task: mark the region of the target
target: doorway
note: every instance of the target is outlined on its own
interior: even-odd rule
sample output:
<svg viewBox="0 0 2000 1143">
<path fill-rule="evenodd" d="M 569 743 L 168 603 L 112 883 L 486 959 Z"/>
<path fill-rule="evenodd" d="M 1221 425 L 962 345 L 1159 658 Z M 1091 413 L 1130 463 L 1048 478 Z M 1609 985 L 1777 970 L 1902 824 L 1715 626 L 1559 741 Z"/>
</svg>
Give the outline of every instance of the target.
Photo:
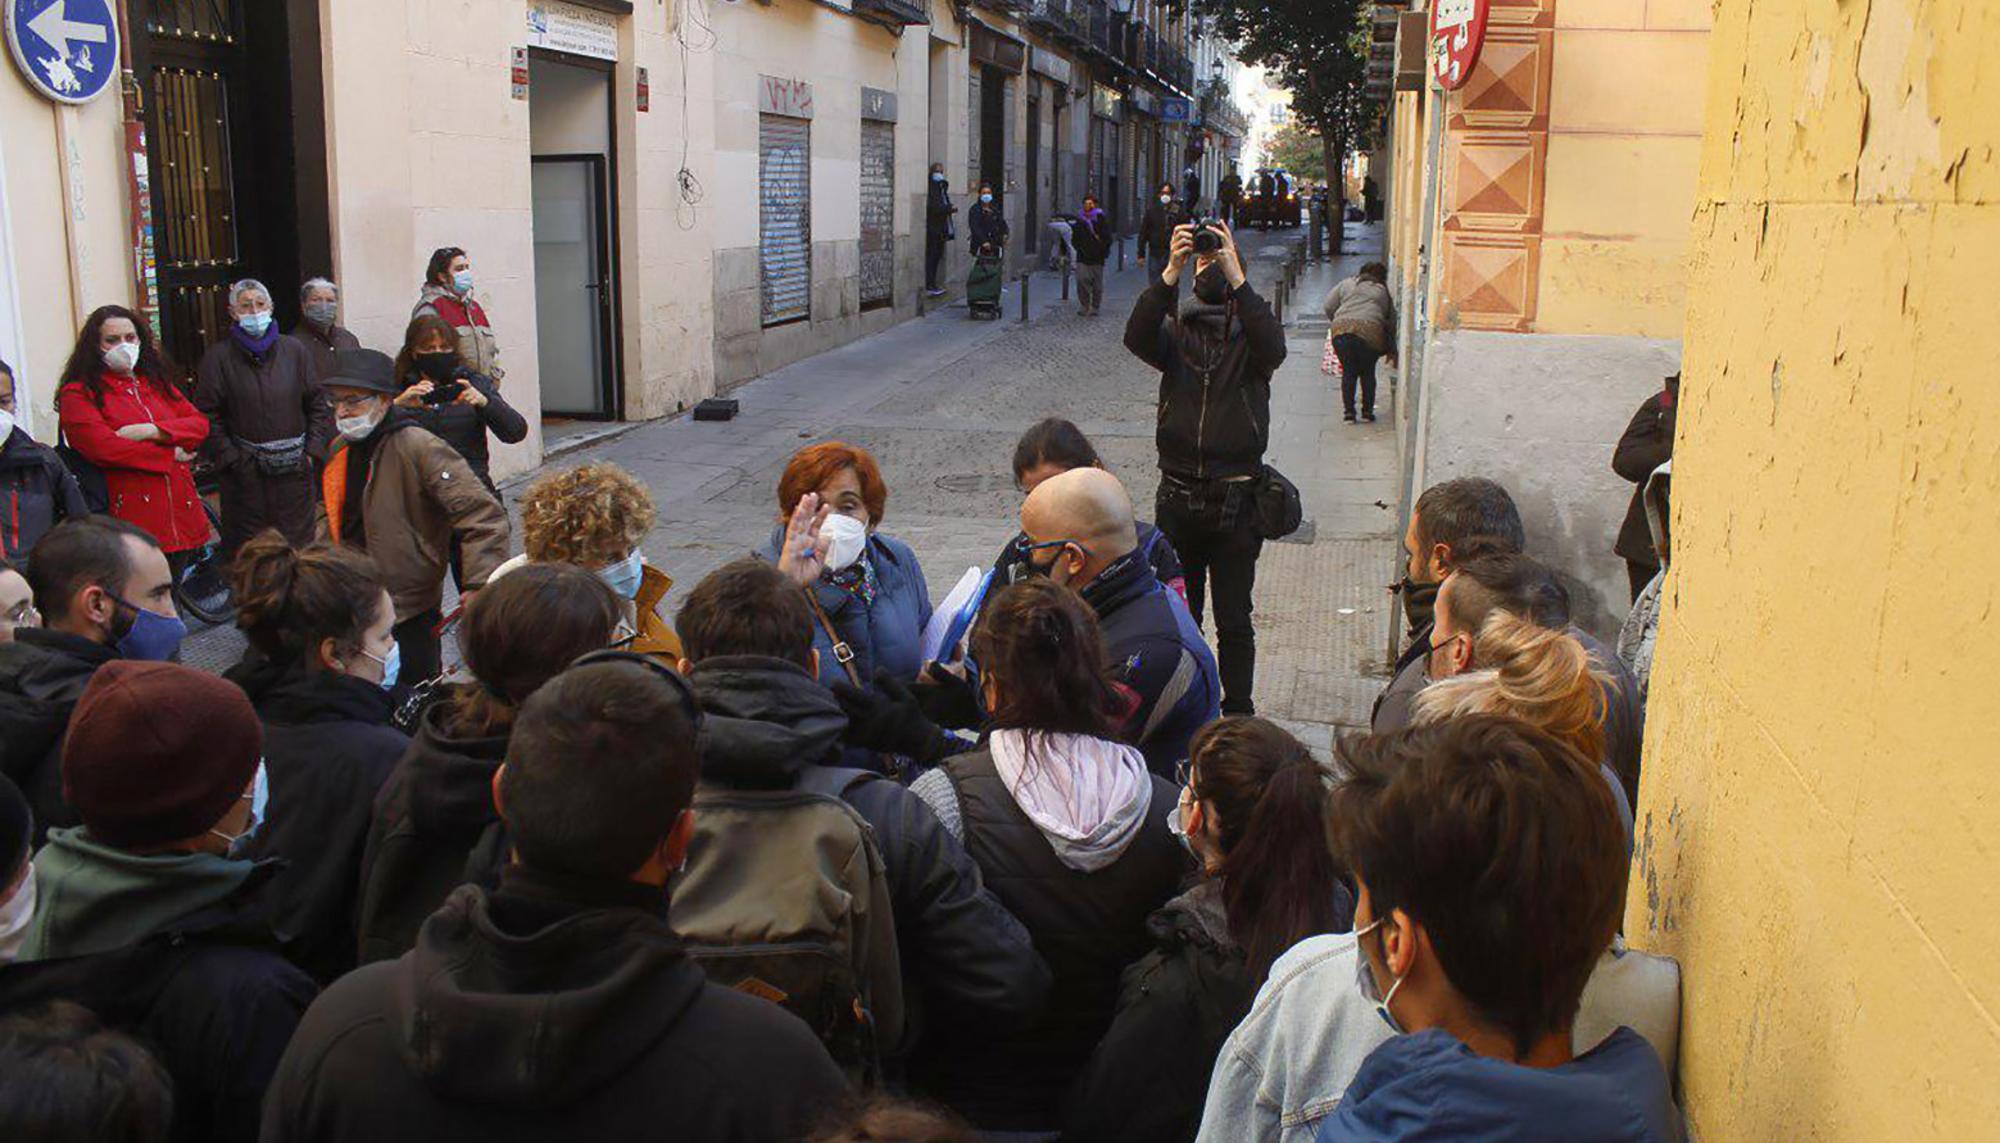
<svg viewBox="0 0 2000 1143">
<path fill-rule="evenodd" d="M 531 209 L 541 410 L 544 416 L 606 421 L 619 416 L 620 370 L 617 337 L 619 288 L 615 246 L 615 180 L 610 63 L 533 50 L 530 60 Z"/>
<path fill-rule="evenodd" d="M 1041 167 L 1041 102 L 1039 83 L 1032 80 L 1027 101 L 1026 142 L 1026 250 L 1032 254 L 1038 250 L 1042 212 L 1042 196 L 1039 176 Z"/>
<path fill-rule="evenodd" d="M 1007 98 L 1007 72 L 990 65 L 981 65 L 979 155 L 980 181 L 991 186 L 996 206 L 1005 206 L 1005 129 Z"/>
</svg>

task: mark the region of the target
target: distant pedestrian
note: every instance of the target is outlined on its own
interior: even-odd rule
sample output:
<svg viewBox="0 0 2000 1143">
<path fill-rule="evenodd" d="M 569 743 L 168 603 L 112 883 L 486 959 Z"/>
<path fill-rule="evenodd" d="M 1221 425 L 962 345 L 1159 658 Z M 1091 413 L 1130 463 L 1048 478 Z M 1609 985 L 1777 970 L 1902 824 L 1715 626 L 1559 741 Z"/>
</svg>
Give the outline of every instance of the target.
<svg viewBox="0 0 2000 1143">
<path fill-rule="evenodd" d="M 308 349 L 312 365 L 312 376 L 316 387 L 332 374 L 338 350 L 361 348 L 360 343 L 354 334 L 340 324 L 339 287 L 326 278 L 314 277 L 306 281 L 300 291 L 301 321 L 288 333 Z M 329 406 L 323 416 L 313 418 L 308 437 L 307 450 L 315 465 L 323 465 L 334 436 Z M 317 399 L 324 405 L 324 394 L 317 394 Z"/>
<path fill-rule="evenodd" d="M 85 516 L 90 512 L 77 480 L 54 449 L 37 441 L 18 422 L 17 387 L 13 372 L 4 360 L 0 360 L 0 559 L 24 563 L 30 550 L 49 529 L 65 520 Z"/>
<path fill-rule="evenodd" d="M 1195 167 L 1189 166 L 1184 169 L 1182 200 L 1184 207 L 1191 213 L 1199 211 L 1203 199 L 1200 175 Z"/>
<path fill-rule="evenodd" d="M 168 364 L 154 344 L 150 326 L 129 309 L 111 304 L 91 312 L 61 375 L 58 404 L 61 431 L 75 453 L 99 471 L 108 499 L 106 511 L 149 532 L 177 566 L 210 541 L 212 531 L 193 479 L 191 464 L 210 432 L 208 420 L 187 400 L 168 373 Z"/>
<path fill-rule="evenodd" d="M 1375 422 L 1376 372 L 1376 361 L 1386 358 L 1392 366 L 1396 364 L 1397 323 L 1393 297 L 1386 284 L 1386 266 L 1378 261 L 1362 265 L 1357 274 L 1334 285 L 1322 306 L 1330 324 L 1328 333 L 1341 366 L 1344 421 L 1351 424 L 1357 421 Z M 1358 387 L 1360 403 L 1355 402 Z"/>
<path fill-rule="evenodd" d="M 444 441 L 418 427 L 391 401 L 398 391 L 392 360 L 376 350 L 344 350 L 326 389 L 341 437 L 331 452 L 322 481 L 321 535 L 332 542 L 368 552 L 396 605 L 395 635 L 407 680 L 414 684 L 436 676 L 441 668 L 440 622 L 443 579 L 453 550 L 463 552 L 460 594 L 470 597 L 506 559 L 510 536 L 507 514 L 460 454 Z"/>
<path fill-rule="evenodd" d="M 495 380 L 476 371 L 463 356 L 461 343 L 444 319 L 426 313 L 410 320 L 396 362 L 396 380 L 401 389 L 394 402 L 407 420 L 446 441 L 464 457 L 483 486 L 497 498 L 497 488 L 490 475 L 489 431 L 504 443 L 518 443 L 527 437 L 527 420 L 504 399 Z"/>
<path fill-rule="evenodd" d="M 1254 714 L 1256 635 L 1252 619 L 1256 566 L 1265 539 L 1256 496 L 1264 481 L 1271 422 L 1271 378 L 1286 356 L 1285 333 L 1270 305 L 1249 284 L 1233 234 L 1218 223 L 1219 249 L 1196 255 L 1193 226 L 1177 229 L 1167 270 L 1141 294 L 1126 325 L 1126 348 L 1161 374 L 1156 440 L 1161 477 L 1154 520 L 1172 542 L 1185 570 L 1189 609 L 1199 623 L 1212 585 L 1225 713 Z M 1193 261 L 1193 296 L 1179 302 L 1175 289 Z"/>
<path fill-rule="evenodd" d="M 9 1139 L 24 1143 L 166 1143 L 172 1137 L 175 1103 L 172 1079 L 151 1052 L 135 1038 L 105 1027 L 94 1013 L 70 1001 L 55 1001 L 0 1018 L 0 1072 L 8 1081 L 0 1086 L 0 1123 L 7 1124 Z"/>
<path fill-rule="evenodd" d="M 694 837 L 700 715 L 685 681 L 642 655 L 590 656 L 546 684 L 522 706 L 505 758 L 486 792 L 507 826 L 507 862 L 496 885 L 459 886 L 422 927 L 414 950 L 395 961 L 367 966 L 334 983 L 308 1013 L 273 1082 L 263 1117 L 263 1143 L 489 1143 L 665 1137 L 738 1143 L 791 1143 L 848 1096 L 844 1078 L 806 1025 L 763 997 L 709 983 L 701 960 L 673 934 L 673 881 Z"/>
<path fill-rule="evenodd" d="M 1146 265 L 1150 284 L 1157 282 L 1170 261 L 1175 231 L 1190 220 L 1189 205 L 1176 198 L 1172 183 L 1162 183 L 1152 204 L 1148 205 L 1142 217 L 1138 234 L 1138 255 Z"/>
<path fill-rule="evenodd" d="M 1639 407 L 1615 448 L 1612 466 L 1617 475 L 1636 485 L 1614 546 L 1614 552 L 1627 563 L 1632 598 L 1635 602 L 1647 585 L 1660 572 L 1661 558 L 1655 547 L 1646 512 L 1645 497 L 1648 482 L 1658 468 L 1671 460 L 1674 445 L 1680 377 L 1678 373 L 1666 378 L 1662 390 L 1648 397 Z"/>
<path fill-rule="evenodd" d="M 474 296 L 474 276 L 468 255 L 461 247 L 447 246 L 435 250 L 428 262 L 418 304 L 412 311 L 413 318 L 429 313 L 442 318 L 455 330 L 460 357 L 467 368 L 499 384 L 505 376 L 494 332 L 483 306 Z"/>
<path fill-rule="evenodd" d="M 982 182 L 978 189 L 978 200 L 968 215 L 969 242 L 973 255 L 1004 255 L 1009 241 L 1010 227 L 990 184 Z"/>
<path fill-rule="evenodd" d="M 1111 243 L 1110 224 L 1094 195 L 1084 195 L 1082 209 L 1071 229 L 1071 241 L 1075 254 L 1075 265 L 1079 312 L 1082 316 L 1096 316 L 1100 309 L 1103 296 L 1104 267 Z"/>
<path fill-rule="evenodd" d="M 1217 194 L 1219 210 L 1222 220 L 1233 228 L 1239 221 L 1238 212 L 1243 192 L 1243 181 L 1233 163 L 1219 183 Z"/>
<path fill-rule="evenodd" d="M 220 477 L 222 505 L 221 558 L 225 566 L 244 541 L 266 528 L 275 528 L 294 544 L 308 543 L 313 533 L 315 496 L 307 449 L 309 436 L 331 437 L 330 413 L 316 380 L 312 356 L 306 345 L 274 328 L 271 298 L 263 283 L 246 278 L 230 286 L 232 325 L 200 361 L 194 403 L 209 422 L 209 432 L 200 454 Z"/>
<path fill-rule="evenodd" d="M 954 216 L 958 209 L 952 199 L 943 163 L 933 163 L 930 169 L 926 208 L 926 237 L 925 276 L 927 295 L 934 297 L 944 295 L 940 274 L 948 245 L 955 236 Z"/>
</svg>

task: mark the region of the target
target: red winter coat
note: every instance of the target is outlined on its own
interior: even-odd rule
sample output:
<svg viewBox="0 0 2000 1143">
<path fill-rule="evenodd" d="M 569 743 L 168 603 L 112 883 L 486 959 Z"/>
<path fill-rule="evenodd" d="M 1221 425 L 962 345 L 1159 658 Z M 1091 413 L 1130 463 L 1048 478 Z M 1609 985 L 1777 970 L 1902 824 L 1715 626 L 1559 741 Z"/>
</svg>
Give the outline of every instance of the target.
<svg viewBox="0 0 2000 1143">
<path fill-rule="evenodd" d="M 208 542 L 212 533 L 188 464 L 174 459 L 175 446 L 192 453 L 201 447 L 209 432 L 209 423 L 177 389 L 106 372 L 103 379 L 107 391 L 100 406 L 80 382 L 69 382 L 59 391 L 59 422 L 69 444 L 102 470 L 109 490 L 111 514 L 149 531 L 168 554 L 197 548 Z M 130 441 L 116 434 L 121 426 L 151 422 L 168 433 L 169 441 Z"/>
</svg>

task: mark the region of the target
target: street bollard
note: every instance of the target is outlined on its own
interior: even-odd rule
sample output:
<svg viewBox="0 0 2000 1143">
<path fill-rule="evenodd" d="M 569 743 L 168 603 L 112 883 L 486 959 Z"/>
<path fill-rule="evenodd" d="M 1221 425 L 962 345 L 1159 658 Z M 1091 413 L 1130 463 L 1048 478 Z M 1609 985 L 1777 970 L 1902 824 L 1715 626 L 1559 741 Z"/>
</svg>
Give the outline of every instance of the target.
<svg viewBox="0 0 2000 1143">
<path fill-rule="evenodd" d="M 1067 302 L 1070 298 L 1070 284 L 1072 265 L 1071 260 L 1066 257 L 1061 261 L 1061 291 L 1060 300 Z"/>
<path fill-rule="evenodd" d="M 1029 319 L 1031 271 L 1023 270 L 1020 279 L 1020 323 L 1026 323 Z"/>
<path fill-rule="evenodd" d="M 1125 239 L 1122 235 L 1117 238 L 1117 272 L 1123 273 L 1126 267 L 1125 244 Z"/>
</svg>

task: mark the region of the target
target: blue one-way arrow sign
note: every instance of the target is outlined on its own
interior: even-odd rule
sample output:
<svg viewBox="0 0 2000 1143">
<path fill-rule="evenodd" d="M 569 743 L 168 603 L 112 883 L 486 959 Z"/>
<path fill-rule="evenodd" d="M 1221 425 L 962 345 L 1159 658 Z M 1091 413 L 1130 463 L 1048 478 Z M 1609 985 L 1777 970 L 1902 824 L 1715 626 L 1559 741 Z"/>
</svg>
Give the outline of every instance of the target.
<svg viewBox="0 0 2000 1143">
<path fill-rule="evenodd" d="M 77 105 L 91 100 L 111 86 L 119 71 L 118 26 L 112 0 L 4 0 L 5 34 L 10 52 L 24 78 L 46 98 Z"/>
</svg>

